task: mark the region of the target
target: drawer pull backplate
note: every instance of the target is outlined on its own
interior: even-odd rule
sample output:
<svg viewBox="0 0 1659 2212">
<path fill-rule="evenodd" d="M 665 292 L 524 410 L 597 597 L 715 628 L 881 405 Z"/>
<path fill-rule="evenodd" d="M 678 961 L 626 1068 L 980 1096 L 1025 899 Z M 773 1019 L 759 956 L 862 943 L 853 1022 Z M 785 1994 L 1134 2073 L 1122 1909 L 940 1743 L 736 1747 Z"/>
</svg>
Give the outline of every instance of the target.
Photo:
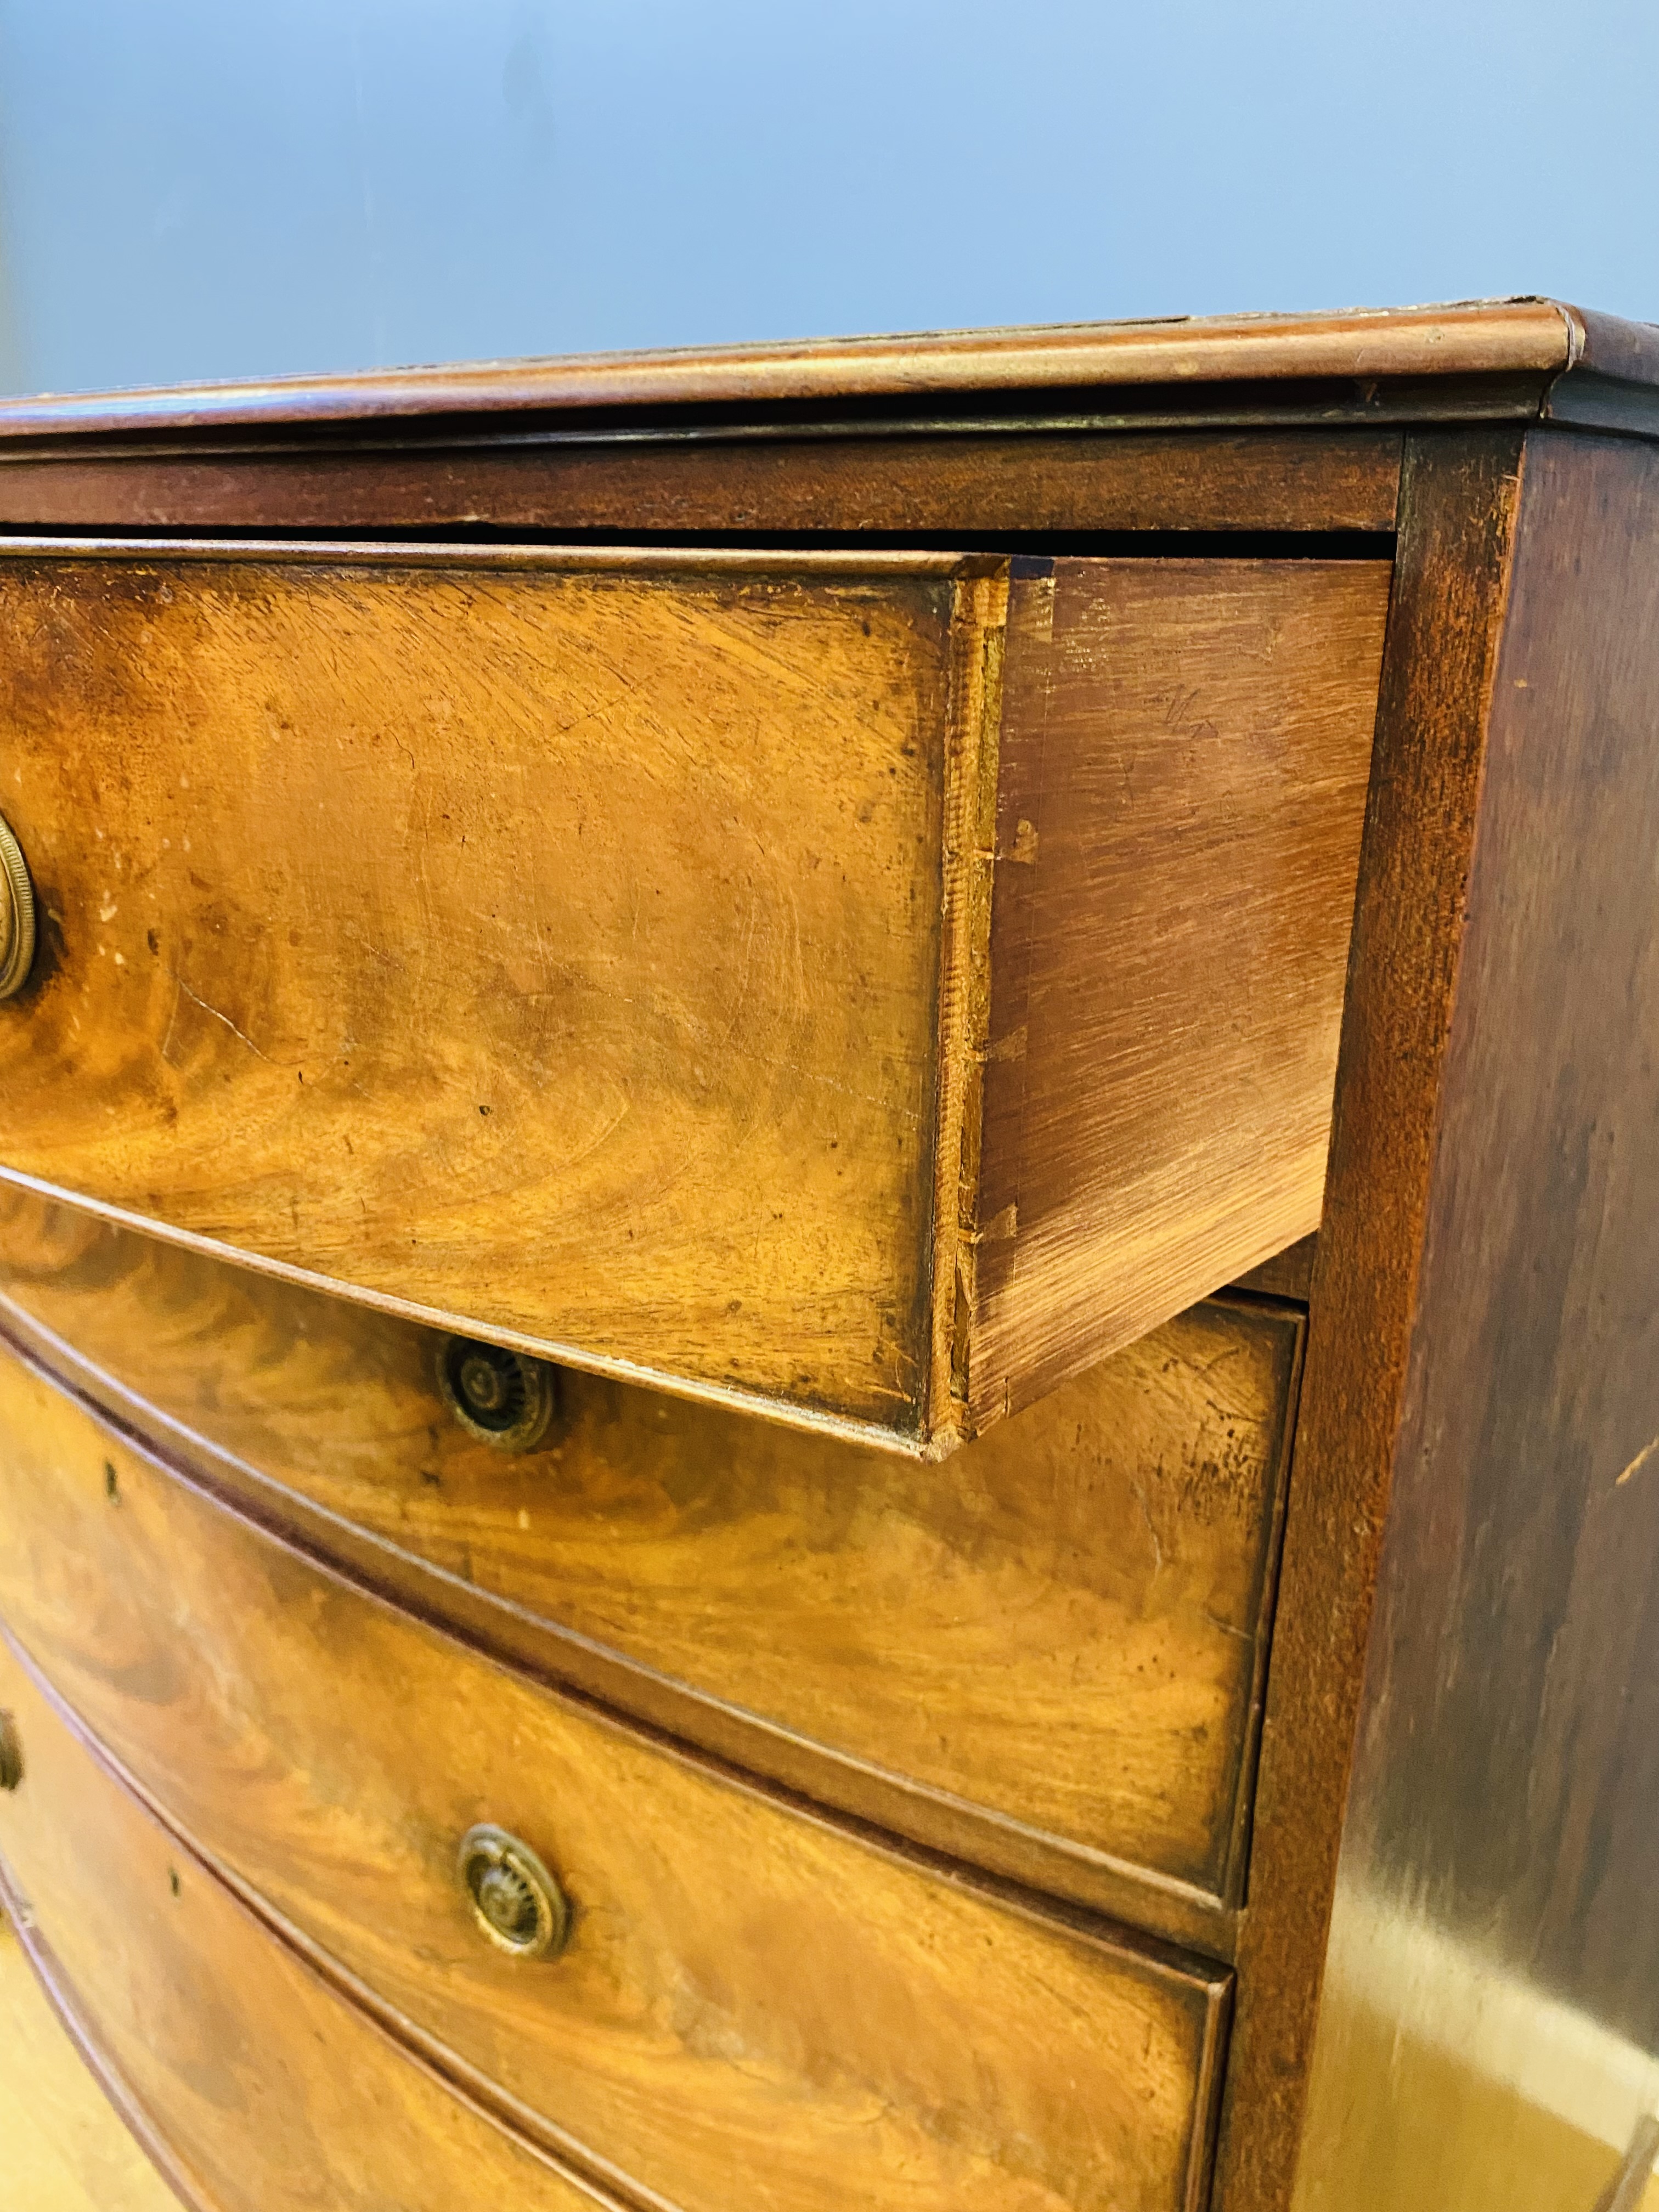
<svg viewBox="0 0 1659 2212">
<path fill-rule="evenodd" d="M 522 1842 L 498 1826 L 487 1824 L 473 1826 L 462 1839 L 458 1856 L 458 1872 L 480 1930 L 493 1944 L 512 1955 L 526 1959 L 555 1954 L 562 1948 L 568 1931 L 569 1905 L 558 1883 L 537 1855 Z"/>
<path fill-rule="evenodd" d="M 437 1382 L 445 1403 L 459 1425 L 477 1439 L 507 1452 L 526 1452 L 536 1449 L 544 1439 L 557 1407 L 556 1371 L 545 1363 L 502 1347 L 450 1334 L 440 1342 L 436 1360 Z"/>
<path fill-rule="evenodd" d="M 0 1711 L 0 1790 L 11 1791 L 18 1788 L 23 1778 L 23 1762 L 21 1741 L 13 1716 L 9 1712 Z"/>
<path fill-rule="evenodd" d="M 36 943 L 35 902 L 32 883 L 21 849 L 8 823 L 0 817 L 0 1000 L 11 996 L 23 986 L 33 963 Z"/>
</svg>

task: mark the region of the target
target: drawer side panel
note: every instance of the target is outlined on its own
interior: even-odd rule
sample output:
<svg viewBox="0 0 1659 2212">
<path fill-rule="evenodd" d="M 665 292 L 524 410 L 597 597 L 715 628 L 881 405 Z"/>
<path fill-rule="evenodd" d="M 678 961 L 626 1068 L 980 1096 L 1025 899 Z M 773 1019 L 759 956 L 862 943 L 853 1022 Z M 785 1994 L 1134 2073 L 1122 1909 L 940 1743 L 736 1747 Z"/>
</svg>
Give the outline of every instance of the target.
<svg viewBox="0 0 1659 2212">
<path fill-rule="evenodd" d="M 1289 1245 L 1318 1224 L 1391 569 L 1385 560 L 1063 559 L 1014 585 L 997 831 L 983 1117 L 966 1322 L 969 1415 L 981 1427 Z"/>
</svg>

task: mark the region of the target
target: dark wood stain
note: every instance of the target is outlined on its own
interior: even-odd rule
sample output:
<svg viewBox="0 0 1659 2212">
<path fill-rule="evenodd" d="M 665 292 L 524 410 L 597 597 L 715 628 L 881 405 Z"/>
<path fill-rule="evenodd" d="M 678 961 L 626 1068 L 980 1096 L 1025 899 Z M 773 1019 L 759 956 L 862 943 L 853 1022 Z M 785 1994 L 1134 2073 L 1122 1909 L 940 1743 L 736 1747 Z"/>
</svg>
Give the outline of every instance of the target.
<svg viewBox="0 0 1659 2212">
<path fill-rule="evenodd" d="M 1659 934 L 1653 925 L 1659 831 L 1659 455 L 1650 446 L 1539 432 L 1526 446 L 1511 590 L 1496 677 L 1409 1336 L 1342 1856 L 1336 1914 L 1386 1909 L 1408 1936 L 1427 1935 L 1543 2003 L 1567 2004 L 1608 2039 L 1565 2094 L 1632 2099 L 1613 2045 L 1621 2039 L 1637 2069 L 1659 2043 L 1659 1926 L 1653 1906 L 1659 1815 L 1659 1468 L 1649 1454 L 1659 1429 Z M 1355 2100 L 1347 2059 L 1365 1989 L 1334 1988 L 1320 2021 L 1301 2206 L 1323 2212 L 1365 2203 L 1365 2168 L 1422 2128 L 1385 2075 Z M 1486 2147 L 1450 2130 L 1422 2147 L 1439 2203 L 1475 2203 Z M 1431 2024 L 1441 1992 L 1425 1978 L 1393 2015 L 1403 2037 Z"/>
<path fill-rule="evenodd" d="M 1437 1107 L 1448 1042 L 1498 635 L 1508 583 L 1521 450 L 1517 434 L 1489 431 L 1414 439 L 1409 446 L 1339 1067 L 1329 1173 L 1312 1290 L 1307 1373 L 1295 1456 L 1256 1803 L 1249 1912 L 1240 1941 L 1241 1982 L 1219 2148 L 1216 2202 L 1222 2212 L 1275 2212 L 1288 2203 L 1298 2145 L 1346 1784 L 1416 1306 Z"/>
<path fill-rule="evenodd" d="M 947 335 L 0 404 L 0 526 L 38 601 L 14 611 L 3 806 L 25 832 L 43 895 L 43 950 L 12 1037 L 6 1165 L 110 1204 L 71 1170 L 101 1145 L 134 1214 L 195 1246 L 168 1251 L 36 1197 L 10 1200 L 1 1364 L 8 1622 L 0 1683 L 29 1736 L 27 1781 L 0 1799 L 5 1891 L 114 2090 L 165 2136 L 210 2212 L 622 2197 L 723 2209 L 734 2169 L 793 2212 L 848 2203 L 1212 2212 L 1551 2212 L 1610 2191 L 1659 2043 L 1659 333 L 1543 300 L 1400 313 Z M 800 830 L 800 761 L 814 762 L 817 842 L 850 877 L 860 988 L 903 984 L 879 1050 L 825 965 L 783 945 L 778 1018 L 811 1042 L 759 1110 L 776 1202 L 800 1196 L 791 1115 L 823 1139 L 817 1208 L 756 1263 L 737 1162 L 753 1164 L 743 1081 L 698 1198 L 731 1246 L 652 1273 L 636 1253 L 600 1285 L 581 1340 L 550 1333 L 547 1286 L 585 1281 L 613 1218 L 493 1168 L 558 1117 L 539 1073 L 515 1096 L 495 1079 L 526 1058 L 518 978 L 465 988 L 416 1073 L 336 1100 L 323 1182 L 359 1193 L 367 1126 L 389 1115 L 401 1161 L 432 1163 L 477 1200 L 407 1249 L 411 1194 L 381 1173 L 377 1227 L 348 1206 L 301 1234 L 310 1037 L 349 1002 L 392 1036 L 454 969 L 480 903 L 407 888 L 440 848 L 431 817 L 375 894 L 397 957 L 450 963 L 400 1008 L 343 952 L 348 888 L 401 789 L 382 778 L 307 881 L 322 964 L 243 898 L 247 856 L 292 838 L 300 787 L 277 780 L 174 903 L 212 988 L 162 928 L 111 906 L 124 981 L 87 982 L 98 830 L 149 850 L 198 805 L 121 720 L 170 587 L 265 611 L 347 536 L 394 538 L 419 603 L 441 568 L 496 611 L 465 744 L 422 739 L 462 808 L 499 738 L 509 574 L 654 562 L 794 580 L 822 617 L 766 805 L 703 804 L 731 763 L 710 669 L 745 616 L 704 586 L 647 637 L 637 621 L 589 656 L 630 670 L 621 736 L 587 793 L 580 878 L 525 893 L 510 937 L 557 910 L 566 938 L 637 867 L 718 877 L 730 815 L 763 854 Z M 568 1848 L 578 1930 L 565 1984 L 495 1975 L 461 1941 L 449 1866 L 456 1824 L 503 1807 Z M 435 1409 L 430 1337 L 447 1317 L 617 1371 L 572 1379 L 545 1455 L 509 1464 L 457 1437 Z M 370 652 L 356 603 L 331 648 L 361 696 L 347 750 L 419 717 L 459 682 L 456 614 Z M 695 955 L 690 1030 L 722 1035 L 735 943 L 690 896 L 652 975 L 677 989 Z M 868 823 L 846 830 L 847 763 L 918 776 L 907 830 L 871 865 Z M 246 682 L 228 633 L 215 648 L 244 734 L 234 799 L 296 657 L 284 649 Z M 618 779 L 686 739 L 689 779 L 663 801 Z M 1571 2025 L 1571 2060 L 1538 2092 L 1524 2029 Z M 183 1069 L 156 1074 L 123 993 L 146 992 Z M 527 777 L 543 738 L 538 635 L 518 690 Z M 679 1173 L 684 1146 L 641 1148 L 635 1192 Z M 179 654 L 157 696 L 196 698 L 209 657 Z M 422 1087 L 428 1067 L 461 1068 L 453 1127 Z M 688 1054 L 665 1050 L 640 1096 L 684 1093 Z M 653 753 L 627 718 L 673 678 Z M 775 674 L 744 678 L 757 726 L 776 732 Z M 179 1188 L 214 1191 L 212 1223 L 167 1215 Z M 671 1403 L 635 1383 L 725 1392 L 717 1407 Z M 895 702 L 939 737 L 924 775 Z"/>
<path fill-rule="evenodd" d="M 1655 343 L 1643 327 L 1600 317 L 1590 328 L 1578 311 L 1550 300 L 1531 299 L 1398 310 L 1291 316 L 1238 316 L 826 339 L 364 372 L 189 388 L 0 401 L 0 437 L 21 441 L 69 434 L 169 434 L 213 428 L 248 431 L 302 426 L 325 438 L 330 425 L 501 422 L 514 426 L 609 416 L 695 423 L 712 413 L 809 408 L 817 420 L 866 408 L 938 416 L 953 406 L 1071 405 L 1092 391 L 1097 407 L 1147 400 L 1160 413 L 1248 392 L 1259 415 L 1281 398 L 1322 388 L 1322 422 L 1376 412 L 1383 387 L 1447 390 L 1515 386 L 1536 404 L 1586 346 L 1626 381 L 1656 380 Z"/>
<path fill-rule="evenodd" d="M 1385 532 L 1393 528 L 1401 433 L 1400 431 L 1061 434 L 842 437 L 647 444 L 432 447 L 320 452 L 313 445 L 288 453 L 65 454 L 48 460 L 0 453 L 0 526 L 15 529 L 88 528 L 452 532 L 468 528 L 546 533 L 810 533 L 817 538 L 1160 531 Z"/>
</svg>

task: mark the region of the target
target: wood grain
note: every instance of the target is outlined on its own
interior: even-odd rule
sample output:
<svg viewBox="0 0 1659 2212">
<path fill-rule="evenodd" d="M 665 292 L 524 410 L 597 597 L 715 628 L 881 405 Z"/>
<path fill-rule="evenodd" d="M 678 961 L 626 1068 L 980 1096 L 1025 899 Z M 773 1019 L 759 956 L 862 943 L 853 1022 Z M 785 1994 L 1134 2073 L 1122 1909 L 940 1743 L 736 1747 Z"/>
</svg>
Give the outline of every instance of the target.
<svg viewBox="0 0 1659 2212">
<path fill-rule="evenodd" d="M 1659 1817 L 1659 1364 L 1658 1060 L 1659 963 L 1651 886 L 1659 836 L 1659 454 L 1643 444 L 1537 432 L 1524 447 L 1508 600 L 1491 697 L 1460 957 L 1443 1056 L 1418 1272 L 1332 1929 L 1334 1962 L 1317 2028 L 1297 2207 L 1370 2208 L 1380 2142 L 1418 2160 L 1445 2212 L 1491 2203 L 1487 2148 L 1472 2130 L 1437 2133 L 1390 2069 L 1352 2094 L 1352 2065 L 1372 2011 L 1403 2041 L 1429 2035 L 1463 1983 L 1485 2000 L 1464 2054 L 1473 2074 L 1500 2087 L 1521 2073 L 1527 2100 L 1601 2142 L 1601 2186 L 1659 2094 L 1659 1928 L 1653 1887 Z M 1357 1981 L 1355 1930 L 1378 1927 L 1434 1971 Z M 1557 2019 L 1562 2063 L 1538 2065 L 1542 2035 L 1505 2033 L 1505 2012 Z"/>
<path fill-rule="evenodd" d="M 179 1484 L 13 1358 L 0 1370 L 5 1527 L 0 1574 L 4 1616 L 64 1696 L 189 1833 L 389 2008 L 537 2115 L 545 2140 L 700 2211 L 726 2205 L 732 2171 L 764 2172 L 776 2207 L 1189 2207 L 1202 2180 L 1225 1977 L 1038 1913 L 775 1802 L 500 1668 L 343 1583 Z M 477 1820 L 495 1820 L 539 1849 L 574 1901 L 575 1933 L 557 1961 L 526 1967 L 481 1940 L 453 1873 L 459 1838 Z"/>
<path fill-rule="evenodd" d="M 1338 1040 L 1390 572 L 1387 563 L 1063 560 L 1015 583 L 995 831 L 999 859 L 990 943 L 981 1147 L 968 1212 L 969 1405 L 981 1426 L 1316 1227 L 1322 1206 Z"/>
<path fill-rule="evenodd" d="M 14 1926 L 0 1914 L 0 2139 L 7 2200 L 21 2212 L 177 2212 L 178 2199 L 113 2108 L 31 1970 Z"/>
<path fill-rule="evenodd" d="M 52 457 L 0 448 L 0 522 L 22 528 L 454 530 L 459 526 L 571 533 L 799 533 L 818 541 L 899 532 L 927 538 L 1149 531 L 1192 532 L 1392 532 L 1397 501 L 1401 431 L 1363 428 L 1346 431 L 970 434 L 701 439 L 326 448 L 304 441 L 286 451 L 105 451 L 79 441 Z"/>
<path fill-rule="evenodd" d="M 1080 1898 L 1186 1932 L 1126 1880 L 1146 1872 L 1229 1903 L 1238 1894 L 1252 1745 L 1304 1325 L 1287 1308 L 1220 1300 L 1189 1310 L 934 1468 L 565 1370 L 558 1424 L 544 1451 L 514 1458 L 473 1442 L 446 1410 L 434 1384 L 436 1336 L 408 1323 L 146 1239 L 20 1192 L 0 1193 L 0 1322 L 52 1331 L 40 1352 L 160 1447 L 260 1512 L 295 1522 L 286 1492 L 441 1570 L 441 1581 L 392 1581 L 410 1601 L 473 1626 L 483 1592 L 558 1630 L 526 1656 L 791 1784 Z M 314 1517 L 301 1525 L 307 1540 L 389 1575 Z M 250 1485 L 222 1455 L 269 1478 Z M 629 1663 L 593 1666 L 595 1644 Z"/>
<path fill-rule="evenodd" d="M 1266 1257 L 1316 1220 L 1387 563 L 1067 560 L 1016 583 L 1017 619 L 1004 644 L 1005 565 L 918 556 L 638 556 L 106 545 L 99 559 L 12 544 L 0 583 L 9 632 L 7 810 L 39 878 L 48 940 L 33 982 L 0 1019 L 7 1172 L 204 1245 L 580 1364 L 937 1454 Z"/>
<path fill-rule="evenodd" d="M 498 2203 L 534 2212 L 601 2212 L 611 2201 L 585 2178 L 565 2172 L 405 2053 L 293 1955 L 107 1772 L 1 1639 L 0 1695 L 17 1717 L 28 1763 L 24 1786 L 0 1802 L 0 1881 L 21 1919 L 34 1963 L 116 2087 L 154 2134 L 177 2193 L 198 2212 L 454 2212 L 455 2206 Z"/>
<path fill-rule="evenodd" d="M 1491 431 L 1408 442 L 1395 592 L 1383 671 L 1337 1088 L 1328 1181 L 1312 1288 L 1307 1371 L 1294 1458 L 1257 1797 L 1248 1911 L 1240 1940 L 1241 1976 L 1217 2173 L 1217 2212 L 1277 2212 L 1288 2203 L 1298 2153 L 1354 1729 L 1417 1298 L 1417 1279 L 1501 622 L 1509 584 L 1520 451 L 1517 434 Z"/>
</svg>

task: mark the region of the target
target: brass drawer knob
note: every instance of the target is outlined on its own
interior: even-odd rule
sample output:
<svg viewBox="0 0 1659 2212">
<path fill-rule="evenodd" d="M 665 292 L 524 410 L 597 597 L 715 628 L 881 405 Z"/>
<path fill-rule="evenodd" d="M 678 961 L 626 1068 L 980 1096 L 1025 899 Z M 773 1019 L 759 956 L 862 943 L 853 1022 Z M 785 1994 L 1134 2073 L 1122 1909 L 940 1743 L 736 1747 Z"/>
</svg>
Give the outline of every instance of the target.
<svg viewBox="0 0 1659 2212">
<path fill-rule="evenodd" d="M 11 996 L 23 986 L 32 965 L 36 946 L 36 921 L 33 889 L 23 854 L 11 828 L 0 817 L 0 1000 Z"/>
<path fill-rule="evenodd" d="M 480 1929 L 490 1942 L 513 1956 L 526 1959 L 556 1954 L 563 1947 L 569 1928 L 569 1906 L 558 1882 L 529 1846 L 496 1826 L 484 1824 L 472 1827 L 462 1839 L 458 1856 L 458 1873 Z"/>
<path fill-rule="evenodd" d="M 11 1791 L 18 1788 L 23 1778 L 23 1762 L 21 1741 L 13 1716 L 9 1712 L 0 1711 L 0 1790 Z"/>
<path fill-rule="evenodd" d="M 557 1407 L 556 1371 L 543 1362 L 507 1349 L 452 1335 L 441 1340 L 435 1365 L 439 1389 L 452 1415 L 473 1437 L 506 1452 L 528 1452 L 544 1441 Z"/>
</svg>

